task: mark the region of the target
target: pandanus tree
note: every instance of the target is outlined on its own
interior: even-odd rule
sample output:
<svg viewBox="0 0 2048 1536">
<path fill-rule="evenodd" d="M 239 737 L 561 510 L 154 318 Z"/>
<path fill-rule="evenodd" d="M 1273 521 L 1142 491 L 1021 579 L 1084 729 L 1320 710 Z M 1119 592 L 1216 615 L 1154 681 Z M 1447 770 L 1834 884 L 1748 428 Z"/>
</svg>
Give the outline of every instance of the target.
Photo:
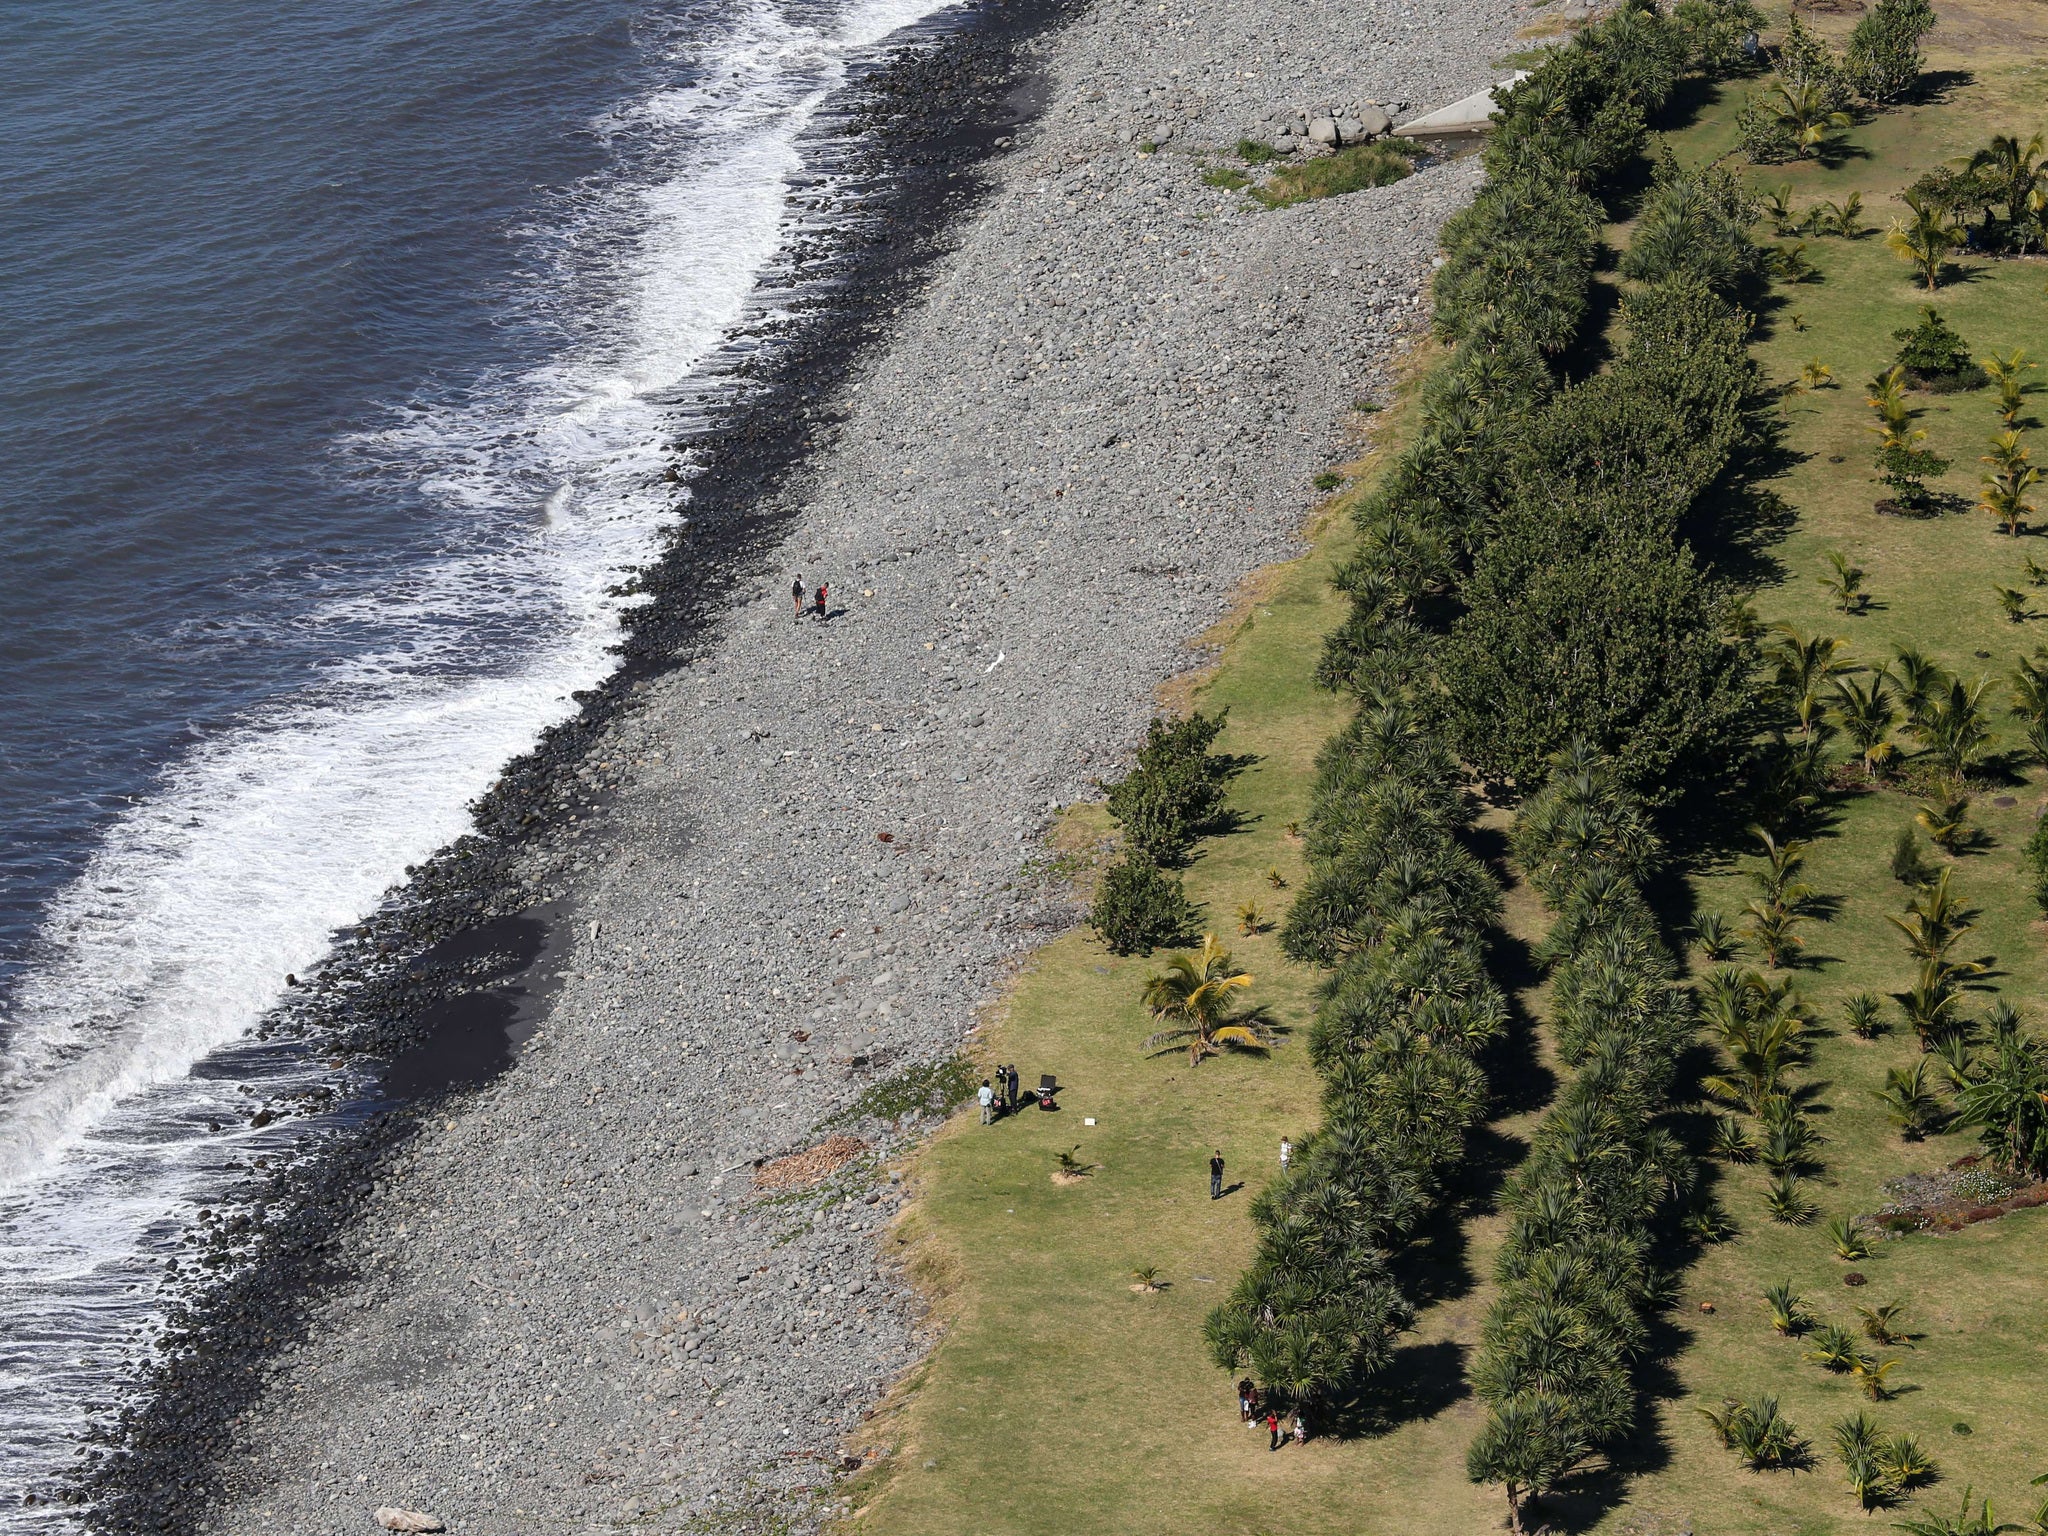
<svg viewBox="0 0 2048 1536">
<path fill-rule="evenodd" d="M 1272 1027 L 1257 1010 L 1239 1011 L 1237 994 L 1252 986 L 1253 976 L 1235 970 L 1232 956 L 1213 933 L 1204 935 L 1200 952 L 1171 956 L 1164 970 L 1148 978 L 1143 1000 L 1155 1019 L 1168 1021 L 1168 1026 L 1147 1037 L 1146 1048 L 1175 1048 L 1185 1044 L 1191 1066 L 1226 1049 L 1265 1051 L 1276 1042 Z"/>
</svg>

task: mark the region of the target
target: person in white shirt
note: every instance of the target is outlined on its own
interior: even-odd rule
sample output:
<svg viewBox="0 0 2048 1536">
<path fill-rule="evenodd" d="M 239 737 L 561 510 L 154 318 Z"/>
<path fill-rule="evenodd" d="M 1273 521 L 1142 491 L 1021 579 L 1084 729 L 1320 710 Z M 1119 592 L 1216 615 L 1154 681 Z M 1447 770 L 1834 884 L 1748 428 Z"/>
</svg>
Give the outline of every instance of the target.
<svg viewBox="0 0 2048 1536">
<path fill-rule="evenodd" d="M 1289 1139 L 1283 1137 L 1280 1144 L 1279 1159 L 1281 1170 L 1284 1175 L 1288 1172 L 1291 1164 L 1292 1145 Z"/>
<path fill-rule="evenodd" d="M 993 1123 L 994 1092 L 990 1081 L 985 1079 L 980 1086 L 978 1093 L 982 1125 L 988 1125 Z"/>
</svg>

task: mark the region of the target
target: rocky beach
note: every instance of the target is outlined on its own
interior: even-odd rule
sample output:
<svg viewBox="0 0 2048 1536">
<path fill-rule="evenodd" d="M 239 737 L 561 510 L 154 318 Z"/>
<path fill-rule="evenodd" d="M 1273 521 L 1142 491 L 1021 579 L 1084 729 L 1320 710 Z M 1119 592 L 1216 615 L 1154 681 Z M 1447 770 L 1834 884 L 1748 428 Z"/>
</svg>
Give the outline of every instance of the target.
<svg viewBox="0 0 2048 1536">
<path fill-rule="evenodd" d="M 257 1395 L 228 1400 L 227 1444 L 185 1529 L 306 1535 L 366 1530 L 380 1505 L 430 1511 L 455 1532 L 683 1530 L 716 1511 L 808 1530 L 828 1517 L 861 1417 L 933 1343 L 915 1288 L 890 1264 L 890 1223 L 916 1188 L 911 1154 L 949 1096 L 944 1075 L 1022 955 L 1075 914 L 1033 863 L 1052 814 L 1118 770 L 1153 711 L 1160 682 L 1200 662 L 1188 642 L 1225 614 L 1242 577 L 1297 552 L 1317 473 L 1355 450 L 1359 403 L 1386 400 L 1402 345 L 1422 330 L 1437 228 L 1478 185 L 1471 159 L 1436 158 L 1396 185 L 1272 210 L 1202 175 L 1237 143 L 1326 117 L 1413 116 L 1492 82 L 1526 11 L 1506 0 L 1278 5 L 1241 0 L 1101 1 L 1013 43 L 1031 118 L 999 142 L 946 216 L 938 255 L 883 305 L 877 339 L 846 354 L 799 459 L 762 487 L 765 532 L 707 586 L 685 657 L 644 654 L 530 800 L 546 817 L 498 853 L 498 881 L 552 926 L 526 983 L 525 1038 L 509 1068 L 350 1168 L 360 1188 L 311 1321 L 269 1355 Z M 829 618 L 792 615 L 790 585 L 829 582 Z M 155 1529 L 173 1502 L 110 1503 L 124 1529 Z M 850 1138 L 779 1178 L 772 1164 L 837 1134 Z"/>
</svg>

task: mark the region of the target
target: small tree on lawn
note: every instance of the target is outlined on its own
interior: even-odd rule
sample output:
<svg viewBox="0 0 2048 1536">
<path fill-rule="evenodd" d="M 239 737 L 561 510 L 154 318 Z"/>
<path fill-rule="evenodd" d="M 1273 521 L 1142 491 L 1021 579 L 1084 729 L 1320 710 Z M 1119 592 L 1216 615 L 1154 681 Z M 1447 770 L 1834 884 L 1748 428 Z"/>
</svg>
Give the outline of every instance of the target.
<svg viewBox="0 0 2048 1536">
<path fill-rule="evenodd" d="M 1910 191 L 1901 195 L 1912 213 L 1910 218 L 1895 224 L 1886 237 L 1887 246 L 1897 257 L 1914 265 L 1930 293 L 1937 290 L 1941 272 L 1950 254 L 1961 247 L 1967 237 L 1954 217 L 1920 194 Z"/>
<path fill-rule="evenodd" d="M 1233 957 L 1213 933 L 1204 935 L 1200 952 L 1172 956 L 1164 971 L 1148 978 L 1143 1000 L 1155 1018 L 1168 1022 L 1168 1027 L 1154 1033 L 1144 1042 L 1148 1048 L 1186 1044 L 1191 1066 L 1227 1048 L 1263 1051 L 1275 1043 L 1272 1029 L 1257 1011 L 1237 1012 L 1235 994 L 1252 986 L 1253 976 L 1233 970 Z"/>
<path fill-rule="evenodd" d="M 1919 42 L 1934 27 L 1937 18 L 1929 0 L 1881 0 L 1857 22 L 1847 43 L 1843 72 L 1865 100 L 1880 106 L 1896 103 L 1911 93 L 1925 64 Z"/>
</svg>

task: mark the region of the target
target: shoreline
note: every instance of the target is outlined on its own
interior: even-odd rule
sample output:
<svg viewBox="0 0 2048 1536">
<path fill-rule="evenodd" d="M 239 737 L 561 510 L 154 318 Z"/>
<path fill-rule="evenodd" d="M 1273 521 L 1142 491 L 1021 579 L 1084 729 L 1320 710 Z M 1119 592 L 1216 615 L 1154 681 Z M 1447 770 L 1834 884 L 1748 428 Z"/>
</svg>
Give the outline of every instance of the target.
<svg viewBox="0 0 2048 1536">
<path fill-rule="evenodd" d="M 681 548 L 646 575 L 656 606 L 630 628 L 619 673 L 481 802 L 479 831 L 421 873 L 414 923 L 372 921 L 359 946 L 419 944 L 447 920 L 543 924 L 539 943 L 425 946 L 422 965 L 386 965 L 343 1039 L 387 1054 L 421 1029 L 421 970 L 467 971 L 468 998 L 522 985 L 539 1030 L 504 1076 L 379 1121 L 305 1165 L 276 1222 L 280 1268 L 251 1270 L 191 1333 L 195 1348 L 124 1431 L 143 1454 L 97 1476 L 96 1529 L 156 1530 L 206 1504 L 214 1528 L 353 1529 L 375 1503 L 431 1507 L 461 1529 L 513 1531 L 541 1519 L 598 1529 L 778 1503 L 795 1520 L 821 1485 L 809 1472 L 922 1347 L 915 1300 L 871 1248 L 897 1201 L 883 1170 L 932 1120 L 918 1105 L 858 1123 L 871 1155 L 817 1197 L 765 1205 L 722 1183 L 908 1069 L 950 1057 L 1018 954 L 1072 920 L 1018 871 L 1052 807 L 1082 795 L 1143 727 L 1156 682 L 1187 664 L 1183 643 L 1220 614 L 1239 575 L 1288 553 L 1352 401 L 1382 386 L 1444 216 L 1470 193 L 1471 169 L 1441 164 L 1391 188 L 1269 214 L 1202 185 L 1184 143 L 1228 144 L 1258 121 L 1250 82 L 1211 105 L 1106 97 L 1119 23 L 1141 25 L 1141 8 L 1101 4 L 1069 29 L 1046 68 L 1051 110 L 999 164 L 974 219 L 946 203 L 949 128 L 912 133 L 934 190 L 922 244 L 895 231 L 899 286 L 867 294 L 843 320 L 883 345 L 817 343 L 836 375 L 808 379 L 804 419 L 756 399 L 690 513 L 731 538 L 713 579 Z M 1421 106 L 1484 82 L 1514 15 L 1496 6 L 1453 66 L 1404 63 Z M 1337 63 L 1354 51 L 1319 12 L 1278 27 L 1255 6 L 1206 12 Z M 780 606 L 790 563 L 825 572 L 847 609 L 828 625 L 795 627 Z M 1008 101 L 1040 30 L 1025 27 L 967 60 Z M 1133 153 L 1172 111 L 1163 154 Z M 210 1481 L 190 1470 L 194 1443 L 217 1456 Z M 1011 136 L 980 124 L 985 154 Z"/>
</svg>

